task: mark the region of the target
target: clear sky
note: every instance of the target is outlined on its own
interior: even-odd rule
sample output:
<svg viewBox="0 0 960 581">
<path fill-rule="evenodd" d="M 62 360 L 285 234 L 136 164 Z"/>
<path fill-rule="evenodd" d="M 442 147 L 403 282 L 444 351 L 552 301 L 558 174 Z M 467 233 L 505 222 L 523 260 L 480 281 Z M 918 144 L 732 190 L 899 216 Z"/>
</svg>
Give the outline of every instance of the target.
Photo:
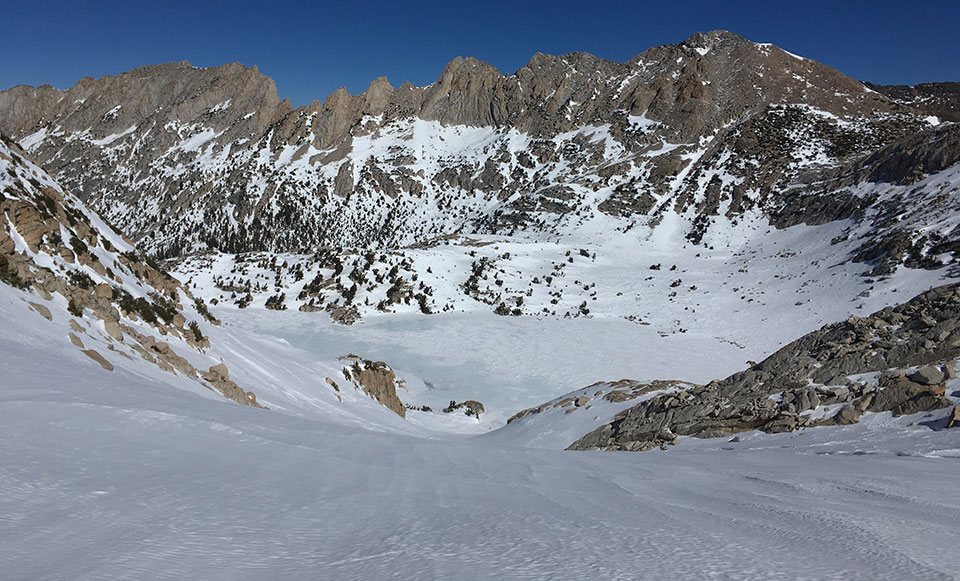
<svg viewBox="0 0 960 581">
<path fill-rule="evenodd" d="M 771 42 L 791 52 L 826 63 L 855 78 L 888 85 L 960 79 L 960 0 L 842 1 L 684 1 L 670 0 L 622 2 L 605 0 L 526 2 L 522 0 L 474 2 L 357 1 L 323 2 L 168 1 L 152 2 L 123 1 L 1 0 L 0 5 L 0 89 L 19 84 L 46 84 L 66 89 L 81 78 L 115 74 L 146 64 L 187 60 L 197 66 L 216 66 L 233 60 L 258 67 L 277 82 L 279 93 L 299 106 L 324 97 L 341 85 L 353 93 L 362 92 L 376 76 L 386 75 L 395 86 L 406 80 L 421 86 L 435 81 L 448 61 L 457 56 L 475 56 L 510 74 L 525 64 L 534 53 L 561 54 L 580 50 L 620 62 L 658 44 L 678 43 L 696 31 L 726 29 L 758 42 Z"/>
</svg>

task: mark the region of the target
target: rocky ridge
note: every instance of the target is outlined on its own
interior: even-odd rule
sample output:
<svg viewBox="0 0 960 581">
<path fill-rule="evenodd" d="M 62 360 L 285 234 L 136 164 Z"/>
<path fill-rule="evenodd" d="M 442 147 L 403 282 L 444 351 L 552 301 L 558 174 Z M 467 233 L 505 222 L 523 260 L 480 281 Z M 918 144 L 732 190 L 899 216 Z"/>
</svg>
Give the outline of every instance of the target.
<svg viewBox="0 0 960 581">
<path fill-rule="evenodd" d="M 915 108 L 946 121 L 955 122 L 960 121 L 960 83 L 954 82 L 943 82 L 939 83 L 923 83 L 915 85 L 894 85 L 884 86 L 866 83 L 868 87 L 899 103 Z"/>
<path fill-rule="evenodd" d="M 450 235 L 402 249 L 342 251 L 327 247 L 308 254 L 241 253 L 237 254 L 205 253 L 170 262 L 170 268 L 210 304 L 328 313 L 336 321 L 349 324 L 361 318 L 384 313 L 437 313 L 485 310 L 504 316 L 588 317 L 615 316 L 638 322 L 651 319 L 645 298 L 659 294 L 667 304 L 682 305 L 674 319 L 688 319 L 706 305 L 707 293 L 749 287 L 752 294 L 801 293 L 820 287 L 839 272 L 856 278 L 845 292 L 851 303 L 876 291 L 894 277 L 909 275 L 909 269 L 925 269 L 916 276 L 956 277 L 960 273 L 955 260 L 960 221 L 954 201 L 960 193 L 960 167 L 952 159 L 959 133 L 953 125 L 881 150 L 867 160 L 822 173 L 815 182 L 791 188 L 791 195 L 770 209 L 772 224 L 784 230 L 776 233 L 757 216 L 703 238 L 711 248 L 691 244 L 680 231 L 671 234 L 667 256 L 663 239 L 630 239 L 634 232 L 622 233 L 610 243 L 575 240 L 536 242 L 505 236 Z M 857 175 L 900 173 L 902 184 L 859 182 Z M 612 275 L 608 269 L 614 262 L 636 276 Z M 722 272 L 728 289 L 716 288 L 711 276 Z M 750 274 L 767 271 L 761 288 Z M 782 235 L 792 237 L 789 247 L 775 246 Z M 822 321 L 834 320 L 843 313 L 833 313 Z M 792 309 L 799 297 L 782 306 Z"/>
<path fill-rule="evenodd" d="M 26 157 L 16 144 L 0 135 L 0 214 L 5 224 L 0 231 L 0 282 L 23 291 L 21 298 L 28 308 L 51 323 L 63 324 L 62 316 L 67 316 L 69 342 L 106 371 L 113 371 L 117 358 L 142 359 L 173 375 L 184 375 L 241 404 L 260 407 L 253 392 L 245 390 L 229 379 L 227 367 L 222 363 L 209 364 L 210 339 L 203 330 L 219 324 L 200 299 L 134 247 L 124 236 L 112 229 Z M 107 344 L 102 353 L 92 345 Z M 206 363 L 209 371 L 201 371 Z"/>
<path fill-rule="evenodd" d="M 664 390 L 663 384 L 631 385 L 630 396 L 654 394 L 617 414 L 614 420 L 581 437 L 567 448 L 573 450 L 599 449 L 641 451 L 673 444 L 678 436 L 705 438 L 726 437 L 752 429 L 773 433 L 822 426 L 856 423 L 864 413 L 889 411 L 898 416 L 947 407 L 955 403 L 946 394 L 945 383 L 956 377 L 956 361 L 960 353 L 960 284 L 934 288 L 897 307 L 888 307 L 867 317 L 856 317 L 827 326 L 789 344 L 765 360 L 727 378 L 704 385 L 690 385 Z M 543 410 L 535 408 L 519 413 L 511 421 Z"/>
<path fill-rule="evenodd" d="M 689 241 L 710 247 L 712 231 L 756 214 L 785 223 L 807 218 L 792 202 L 794 184 L 809 183 L 809 175 L 854 164 L 889 145 L 930 131 L 924 111 L 882 94 L 826 66 L 724 31 L 696 34 L 680 44 L 653 48 L 622 64 L 580 53 L 560 56 L 538 54 L 512 76 L 475 59 L 454 59 L 430 87 L 392 86 L 382 77 L 358 96 L 342 90 L 300 109 L 278 98 L 274 83 L 254 69 L 234 64 L 202 70 L 183 62 L 145 67 L 113 77 L 83 80 L 71 89 L 16 87 L 0 94 L 0 130 L 11 134 L 69 188 L 154 254 L 167 257 L 198 251 L 312 251 L 319 245 L 335 249 L 394 248 L 425 243 L 453 233 L 501 234 L 532 238 L 567 237 L 585 229 L 629 236 L 656 229 L 668 214 L 679 214 Z M 808 192 L 832 209 L 839 198 L 848 214 L 873 208 L 843 187 Z M 878 176 L 854 173 L 853 187 Z M 824 212 L 818 220 L 843 218 L 843 214 Z"/>
</svg>

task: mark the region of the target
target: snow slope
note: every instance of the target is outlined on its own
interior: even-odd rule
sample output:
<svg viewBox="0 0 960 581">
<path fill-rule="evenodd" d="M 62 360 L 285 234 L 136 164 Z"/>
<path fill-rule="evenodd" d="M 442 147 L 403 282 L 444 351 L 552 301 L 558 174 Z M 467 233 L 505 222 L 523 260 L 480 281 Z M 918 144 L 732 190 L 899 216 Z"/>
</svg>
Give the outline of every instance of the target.
<svg viewBox="0 0 960 581">
<path fill-rule="evenodd" d="M 949 269 L 900 269 L 867 280 L 868 265 L 847 261 L 862 223 L 847 221 L 738 236 L 735 223 L 711 230 L 713 254 L 687 245 L 669 212 L 649 238 L 611 240 L 588 230 L 577 241 L 545 242 L 488 237 L 402 252 L 429 281 L 441 314 L 427 315 L 403 301 L 377 310 L 389 291 L 363 284 L 364 318 L 348 328 L 319 313 L 265 310 L 267 296 L 295 287 L 295 264 L 310 265 L 303 282 L 326 269 L 302 256 L 280 256 L 281 272 L 252 262 L 244 275 L 266 286 L 246 310 L 225 299 L 214 310 L 223 326 L 202 324 L 211 347 L 194 349 L 169 341 L 200 370 L 223 360 L 237 384 L 253 391 L 268 410 L 236 405 L 196 380 L 127 352 L 91 317 L 76 317 L 58 295 L 44 302 L 49 318 L 27 302 L 39 301 L 34 292 L 0 286 L 0 570 L 10 579 L 195 578 L 399 578 L 654 579 L 750 578 L 949 579 L 960 565 L 955 484 L 960 472 L 960 430 L 945 430 L 947 410 L 911 417 L 868 416 L 860 424 L 775 435 L 747 434 L 735 441 L 682 439 L 665 454 L 572 453 L 557 450 L 635 401 L 563 405 L 497 430 L 512 413 L 577 389 L 592 396 L 596 380 L 672 378 L 700 382 L 732 372 L 823 323 L 904 300 L 950 276 Z M 343 375 L 337 356 L 352 352 L 391 363 L 405 383 L 399 394 L 406 404 L 439 408 L 451 400 L 482 400 L 488 411 L 478 420 L 463 415 L 410 410 L 405 420 L 344 382 L 338 392 L 325 380 Z M 204 298 L 221 298 L 213 277 L 238 278 L 236 258 L 219 255 L 207 266 L 181 272 Z M 946 232 L 955 227 L 955 216 L 916 206 L 902 217 Z M 525 296 L 520 317 L 492 315 L 497 293 Z M 83 342 L 111 362 L 110 372 L 70 344 L 71 321 L 83 327 Z M 466 296 L 461 290 L 474 263 L 485 257 L 494 263 Z M 956 173 L 928 177 L 927 190 L 953 195 Z M 368 268 L 386 271 L 403 261 L 377 259 Z M 48 184 L 35 165 L 22 168 Z M 117 237 L 112 244 L 123 251 L 133 249 Z M 552 276 L 548 289 L 532 282 Z M 344 267 L 340 286 L 352 279 Z"/>
<path fill-rule="evenodd" d="M 706 120 L 702 131 L 676 140 L 648 105 L 579 116 L 587 101 L 564 88 L 555 132 L 369 114 L 329 143 L 312 129 L 319 111 L 300 110 L 270 124 L 238 98 L 206 95 L 199 114 L 168 122 L 159 109 L 138 120 L 116 103 L 89 129 L 38 126 L 19 143 L 61 169 L 109 214 L 170 255 L 203 248 L 307 249 L 332 242 L 359 251 L 198 255 L 176 264 L 178 275 L 224 322 L 217 327 L 189 300 L 181 310 L 211 341 L 169 329 L 118 312 L 123 339 L 64 298 L 0 284 L 0 575 L 12 579 L 270 578 L 789 579 L 947 579 L 958 571 L 960 430 L 945 430 L 947 410 L 901 418 L 874 413 L 856 425 L 708 440 L 682 439 L 665 454 L 573 453 L 559 450 L 639 400 L 607 401 L 596 392 L 612 392 L 624 377 L 702 382 L 731 373 L 824 323 L 898 303 L 957 274 L 951 238 L 957 230 L 960 171 L 955 165 L 904 186 L 853 181 L 841 199 L 870 200 L 845 218 L 831 211 L 770 214 L 764 196 L 785 204 L 804 193 L 800 173 L 834 168 L 897 137 L 872 134 L 888 121 L 926 123 L 881 115 L 883 103 L 843 118 L 811 105 L 795 105 L 780 93 L 728 118 Z M 114 255 L 136 250 L 33 164 L 13 160 L 0 167 L 0 186 L 27 202 L 49 186 L 100 233 L 89 240 L 90 266 L 66 229 L 46 232 L 32 248 L 12 222 L 0 225 L 22 260 L 148 298 L 153 291 Z M 413 408 L 402 418 L 347 382 L 339 356 L 351 352 L 390 363 L 402 381 L 399 397 Z M 236 405 L 195 376 L 220 364 L 268 410 Z M 784 121 L 768 134 L 784 177 L 763 182 L 767 151 L 739 152 L 738 134 Z M 131 330 L 160 342 L 190 363 L 192 373 L 155 364 L 137 350 Z M 701 44 L 670 48 L 685 53 L 664 76 L 722 51 Z M 617 94 L 639 86 L 651 60 L 625 63 Z M 464 399 L 482 401 L 487 411 L 479 419 L 435 410 Z M 858 256 L 901 235 L 874 259 L 888 258 L 889 272 Z M 504 426 L 508 416 L 545 401 L 557 405 Z M 348 328 L 303 307 L 358 321 Z M 831 153 L 838 137 L 853 141 L 855 151 Z M 679 83 L 700 91 L 710 83 L 693 76 Z M 775 230 L 775 219 L 798 225 Z"/>
<path fill-rule="evenodd" d="M 960 452 L 960 431 L 935 431 L 942 418 L 873 419 L 860 425 L 778 435 L 748 435 L 741 443 L 684 440 L 667 454 L 574 453 L 528 448 L 490 436 L 466 439 L 410 430 L 398 416 L 367 414 L 380 425 L 354 423 L 305 396 L 301 406 L 279 409 L 280 395 L 271 396 L 272 411 L 244 407 L 194 390 L 177 389 L 170 373 L 145 373 L 146 364 L 122 362 L 113 374 L 69 356 L 56 344 L 52 325 L 38 326 L 4 287 L 0 352 L 4 353 L 0 383 L 0 565 L 8 579 L 157 579 L 369 578 L 664 579 L 741 578 L 950 579 L 960 563 L 956 550 L 960 505 L 953 499 Z M 303 352 L 274 341 L 267 372 L 304 365 Z M 252 377 L 256 366 L 237 365 Z"/>
<path fill-rule="evenodd" d="M 606 370 L 632 368 L 636 376 L 657 375 L 671 366 L 700 381 L 742 364 L 733 355 L 711 354 L 706 326 L 661 337 L 653 327 L 614 318 L 503 318 L 485 312 L 395 316 L 342 327 L 309 313 L 218 308 L 224 326 L 206 328 L 214 348 L 202 356 L 224 358 L 235 381 L 254 390 L 269 410 L 238 406 L 183 375 L 169 373 L 141 359 L 116 357 L 94 331 L 86 335 L 116 367 L 109 373 L 69 345 L 66 305 L 53 303 L 49 322 L 26 306 L 24 292 L 0 284 L 0 566 L 10 579 L 159 579 L 369 578 L 664 579 L 740 578 L 949 579 L 957 569 L 960 506 L 953 498 L 960 454 L 960 430 L 943 430 L 945 410 L 928 417 L 871 416 L 859 425 L 776 435 L 748 434 L 739 442 L 682 440 L 667 453 L 624 454 L 559 452 L 581 426 L 608 419 L 615 409 L 578 410 L 563 430 L 525 421 L 476 437 L 455 433 L 490 429 L 507 406 L 565 392 L 578 373 Z M 408 379 L 407 401 L 445 400 L 459 389 L 487 400 L 492 412 L 480 419 L 413 412 L 404 420 L 356 390 L 333 391 L 324 380 L 341 366 L 331 357 L 366 343 L 365 353 L 396 355 L 401 376 Z M 839 284 L 826 282 L 814 297 L 827 314 L 856 308 L 856 303 L 827 301 Z M 586 346 L 606 345 L 614 356 L 574 355 L 556 348 L 571 336 Z M 401 370 L 419 361 L 429 375 L 448 365 L 441 378 L 461 377 L 462 384 L 429 383 Z M 904 289 L 922 282 L 913 271 L 895 274 L 887 283 Z M 739 330 L 774 328 L 748 309 Z M 755 339 L 746 350 L 730 344 L 731 353 L 752 353 L 772 339 Z M 888 300 L 899 293 L 870 295 L 866 302 Z M 735 296 L 715 309 L 746 302 Z M 532 356 L 540 350 L 554 366 Z"/>
<path fill-rule="evenodd" d="M 268 410 L 237 405 L 182 374 L 168 372 L 140 358 L 118 356 L 107 336 L 92 326 L 82 337 L 115 365 L 109 372 L 70 345 L 66 301 L 49 301 L 50 321 L 27 306 L 34 294 L 0 284 L 0 568 L 9 579 L 142 579 L 382 578 L 653 579 L 752 578 L 947 579 L 957 570 L 960 506 L 953 498 L 960 453 L 960 430 L 942 430 L 945 412 L 922 418 L 871 417 L 859 425 L 771 436 L 750 434 L 734 442 L 682 440 L 667 453 L 632 454 L 559 452 L 573 434 L 523 421 L 478 437 L 461 434 L 495 427 L 504 415 L 585 384 L 581 374 L 663 375 L 670 368 L 699 381 L 742 365 L 739 359 L 765 347 L 762 332 L 744 349 L 711 337 L 708 325 L 661 336 L 655 328 L 612 317 L 558 319 L 500 317 L 486 312 L 374 317 L 350 327 L 335 326 L 322 314 L 217 308 L 223 327 L 204 325 L 212 347 L 191 359 L 228 362 L 231 378 L 255 393 Z M 491 412 L 481 418 L 411 411 L 406 421 L 349 386 L 337 393 L 323 380 L 341 371 L 335 356 L 360 345 L 367 356 L 391 355 L 407 384 L 406 401 L 430 403 L 468 394 L 486 401 Z M 732 293 L 713 308 L 749 305 L 733 332 L 762 331 L 803 320 L 801 314 L 766 323 L 761 299 L 749 302 Z M 882 302 L 926 281 L 913 271 L 897 273 L 862 303 Z M 856 308 L 857 303 L 827 301 L 832 292 L 847 292 L 842 277 L 811 295 L 826 315 Z M 576 430 L 614 411 L 596 409 L 573 413 Z M 609 353 L 594 357 L 597 344 Z"/>
</svg>

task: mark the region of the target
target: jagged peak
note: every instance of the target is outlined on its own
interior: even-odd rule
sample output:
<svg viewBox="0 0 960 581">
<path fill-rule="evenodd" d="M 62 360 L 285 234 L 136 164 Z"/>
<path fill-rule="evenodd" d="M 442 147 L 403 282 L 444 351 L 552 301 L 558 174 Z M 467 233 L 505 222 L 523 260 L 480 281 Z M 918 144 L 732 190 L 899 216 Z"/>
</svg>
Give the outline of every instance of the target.
<svg viewBox="0 0 960 581">
<path fill-rule="evenodd" d="M 354 96 L 350 94 L 345 86 L 341 86 L 327 96 L 323 103 L 324 107 L 331 109 L 339 108 L 343 103 L 347 102 Z"/>
<path fill-rule="evenodd" d="M 575 51 L 558 55 L 552 55 L 539 52 L 535 53 L 521 70 L 531 70 L 533 71 L 560 63 L 568 66 L 587 63 L 586 64 L 599 66 L 621 64 L 614 61 L 602 58 L 588 52 L 582 51 Z"/>
<path fill-rule="evenodd" d="M 276 161 L 280 173 L 294 160 L 319 168 L 313 192 L 334 191 L 328 207 L 358 203 L 347 195 L 354 191 L 410 193 L 441 184 L 444 191 L 502 191 L 501 182 L 519 190 L 530 186 L 508 160 L 500 170 L 462 177 L 407 173 L 412 159 L 433 154 L 399 142 L 380 162 L 395 182 L 368 180 L 357 167 L 341 170 L 343 160 L 368 164 L 362 148 L 351 151 L 353 138 L 394 139 L 379 130 L 392 125 L 426 131 L 416 120 L 439 122 L 441 127 L 460 126 L 514 130 L 544 141 L 590 126 L 610 125 L 608 140 L 643 162 L 657 141 L 684 144 L 686 148 L 649 162 L 662 196 L 672 187 L 665 177 L 683 169 L 694 144 L 773 105 L 797 103 L 840 117 L 890 110 L 863 89 L 808 62 L 800 63 L 776 50 L 763 48 L 724 30 L 691 35 L 687 45 L 664 45 L 650 50 L 642 66 L 632 67 L 580 51 L 558 56 L 536 53 L 526 68 L 507 78 L 483 60 L 460 56 L 449 61 L 439 81 L 423 89 L 407 83 L 395 89 L 384 75 L 372 80 L 362 93 L 352 95 L 342 86 L 322 101 L 301 109 L 266 96 L 259 71 L 236 62 L 201 71 L 184 62 L 142 68 L 137 71 L 168 70 L 158 81 L 130 79 L 87 87 L 59 101 L 53 92 L 34 98 L 27 92 L 0 99 L 8 132 L 25 143 L 29 151 L 64 176 L 81 175 L 70 185 L 110 211 L 101 190 L 145 208 L 149 197 L 133 186 L 126 174 L 98 166 L 106 149 L 129 157 L 142 172 L 151 171 L 161 157 L 190 167 L 190 185 L 170 187 L 165 176 L 152 176 L 150 196 L 181 196 L 185 204 L 206 205 L 204 195 L 227 174 L 238 192 L 261 193 L 249 177 L 256 151 L 268 142 L 272 153 L 290 146 Z M 297 216 L 299 197 L 284 208 L 253 206 L 231 192 L 231 201 L 244 216 L 291 216 L 295 227 L 263 226 L 229 232 L 231 250 L 315 243 L 321 235 L 365 242 L 374 236 L 338 217 L 322 230 L 306 223 L 319 214 L 307 207 Z M 211 244 L 183 228 L 168 236 L 166 227 L 182 228 L 173 217 L 160 226 L 124 209 L 124 224 L 165 256 Z M 144 117 L 156 121 L 156 148 L 120 148 L 145 132 Z M 91 170 L 67 168 L 59 151 L 77 149 Z M 541 207 L 563 225 L 570 206 L 550 201 Z M 539 164 L 568 154 L 543 150 Z M 63 143 L 63 135 L 82 135 L 69 149 Z M 503 228 L 492 219 L 476 228 Z M 443 160 L 444 170 L 465 163 Z M 578 164 L 594 163 L 587 154 Z M 286 192 L 271 199 L 285 201 Z M 411 228 L 409 238 L 422 235 Z M 575 143 L 584 152 L 591 146 Z"/>
<path fill-rule="evenodd" d="M 492 65 L 486 62 L 471 56 L 464 57 L 458 56 L 448 62 L 441 75 L 440 79 L 453 75 L 461 74 L 477 70 L 481 70 L 495 73 L 497 75 L 502 76 L 502 73 Z"/>
<path fill-rule="evenodd" d="M 198 74 L 203 74 L 207 73 L 219 76 L 225 75 L 258 77 L 273 84 L 273 79 L 262 73 L 256 65 L 248 66 L 242 63 L 235 61 L 212 67 L 201 67 L 193 65 L 188 60 L 171 62 L 155 64 L 142 66 L 115 76 L 120 77 L 132 76 L 140 78 L 160 76 L 188 71 Z M 105 76 L 100 79 L 114 78 L 110 76 Z"/>
<path fill-rule="evenodd" d="M 35 95 L 39 92 L 46 91 L 54 91 L 60 93 L 66 92 L 65 90 L 57 88 L 49 84 L 46 84 L 35 86 L 24 84 L 19 84 L 0 91 L 0 93 L 13 92 L 29 92 Z"/>
<path fill-rule="evenodd" d="M 394 88 L 391 84 L 386 76 L 380 76 L 376 78 L 369 84 L 368 91 L 374 90 L 378 90 L 387 89 L 392 91 Z"/>
<path fill-rule="evenodd" d="M 194 66 L 187 60 L 180 61 L 175 61 L 145 65 L 136 68 L 126 73 L 129 74 L 163 72 L 170 70 L 178 70 L 188 68 L 194 69 L 199 68 Z"/>
<path fill-rule="evenodd" d="M 748 43 L 749 41 L 743 37 L 727 30 L 719 29 L 704 32 L 696 32 L 682 42 L 682 45 L 693 47 L 705 47 L 710 46 L 716 43 L 728 42 L 741 43 Z"/>
<path fill-rule="evenodd" d="M 98 77 L 84 77 L 67 90 L 83 87 L 87 87 L 94 84 L 131 78 L 140 80 L 159 79 L 167 76 L 188 73 L 204 74 L 208 73 L 217 76 L 234 76 L 241 77 L 248 76 L 267 84 L 272 88 L 272 92 L 277 95 L 276 85 L 273 79 L 261 72 L 256 65 L 247 66 L 239 62 L 232 62 L 214 67 L 199 67 L 192 65 L 188 60 L 146 65 L 113 75 L 105 75 Z M 27 85 L 20 85 L 17 87 L 29 87 L 35 90 L 41 90 L 51 86 L 45 85 L 34 88 Z"/>
</svg>

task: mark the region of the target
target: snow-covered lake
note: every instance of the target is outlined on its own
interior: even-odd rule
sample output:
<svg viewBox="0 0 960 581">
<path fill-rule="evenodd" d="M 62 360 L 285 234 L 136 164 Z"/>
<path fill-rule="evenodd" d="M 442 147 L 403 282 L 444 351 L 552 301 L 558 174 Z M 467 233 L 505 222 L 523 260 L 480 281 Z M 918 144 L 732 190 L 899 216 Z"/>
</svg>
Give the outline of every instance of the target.
<svg viewBox="0 0 960 581">
<path fill-rule="evenodd" d="M 451 313 L 433 316 L 370 317 L 349 327 L 333 323 L 323 314 L 250 310 L 239 315 L 227 313 L 233 324 L 246 330 L 274 334 L 320 359 L 332 359 L 350 353 L 388 362 L 400 375 L 411 374 L 426 382 L 426 391 L 410 393 L 404 400 L 415 405 L 445 406 L 450 400 L 479 399 L 489 411 L 481 420 L 488 429 L 500 426 L 512 414 L 600 380 L 674 378 L 697 382 L 709 381 L 719 373 L 730 373 L 744 367 L 746 359 L 760 355 L 712 337 L 693 335 L 660 337 L 651 328 L 620 319 L 545 319 L 502 317 L 489 313 Z"/>
</svg>

